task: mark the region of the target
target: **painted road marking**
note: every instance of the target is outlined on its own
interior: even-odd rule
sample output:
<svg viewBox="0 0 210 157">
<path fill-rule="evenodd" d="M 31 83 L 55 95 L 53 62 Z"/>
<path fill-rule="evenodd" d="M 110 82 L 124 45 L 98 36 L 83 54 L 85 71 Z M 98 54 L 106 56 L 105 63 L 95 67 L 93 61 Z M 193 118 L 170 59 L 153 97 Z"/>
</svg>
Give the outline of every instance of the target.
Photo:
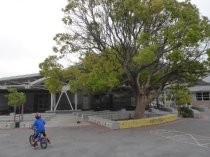
<svg viewBox="0 0 210 157">
<path fill-rule="evenodd" d="M 200 147 L 209 148 L 210 148 L 210 137 L 201 136 L 199 135 L 195 135 L 187 133 L 174 130 L 157 129 L 155 130 L 150 130 L 150 134 L 163 137 L 167 139 L 169 139 L 177 141 L 186 143 L 195 145 Z"/>
</svg>

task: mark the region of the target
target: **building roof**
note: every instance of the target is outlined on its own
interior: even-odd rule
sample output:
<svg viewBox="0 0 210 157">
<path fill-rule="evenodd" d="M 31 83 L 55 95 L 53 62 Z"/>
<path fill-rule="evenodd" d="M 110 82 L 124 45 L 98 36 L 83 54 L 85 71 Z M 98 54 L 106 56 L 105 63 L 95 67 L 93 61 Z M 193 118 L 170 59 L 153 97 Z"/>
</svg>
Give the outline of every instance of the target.
<svg viewBox="0 0 210 157">
<path fill-rule="evenodd" d="M 203 92 L 208 91 L 209 93 L 210 89 L 210 75 L 208 75 L 208 76 L 203 78 L 203 79 L 198 81 L 197 84 L 197 85 L 191 87 L 188 89 L 192 92 Z"/>
<path fill-rule="evenodd" d="M 202 79 L 204 82 L 209 83 L 210 83 L 210 75 Z"/>
<path fill-rule="evenodd" d="M 0 82 L 5 81 L 16 80 L 20 79 L 24 79 L 36 77 L 40 77 L 42 76 L 38 73 L 33 73 L 35 74 L 20 75 L 16 76 L 6 77 L 0 78 Z"/>
<path fill-rule="evenodd" d="M 192 87 L 191 87 L 188 89 L 192 92 L 203 92 L 208 91 L 209 93 L 210 89 L 210 85 L 197 85 Z"/>
<path fill-rule="evenodd" d="M 0 89 L 4 89 L 3 90 L 10 88 L 27 89 L 37 88 L 44 89 L 43 82 L 47 79 L 43 77 L 38 73 L 36 73 L 34 74 L 23 75 L 8 77 L 0 78 Z"/>
</svg>

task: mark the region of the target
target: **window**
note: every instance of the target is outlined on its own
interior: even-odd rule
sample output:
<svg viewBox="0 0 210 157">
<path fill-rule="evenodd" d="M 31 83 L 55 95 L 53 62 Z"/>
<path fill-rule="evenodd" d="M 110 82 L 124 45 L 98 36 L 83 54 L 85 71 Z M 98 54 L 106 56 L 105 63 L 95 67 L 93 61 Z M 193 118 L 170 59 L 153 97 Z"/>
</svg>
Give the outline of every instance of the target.
<svg viewBox="0 0 210 157">
<path fill-rule="evenodd" d="M 197 93 L 196 94 L 196 100 L 200 101 L 203 100 L 210 100 L 209 92 L 199 92 Z"/>
<path fill-rule="evenodd" d="M 202 93 L 196 93 L 196 100 L 202 100 Z"/>
<path fill-rule="evenodd" d="M 203 100 L 210 100 L 209 93 L 210 92 L 204 92 L 203 95 Z"/>
</svg>

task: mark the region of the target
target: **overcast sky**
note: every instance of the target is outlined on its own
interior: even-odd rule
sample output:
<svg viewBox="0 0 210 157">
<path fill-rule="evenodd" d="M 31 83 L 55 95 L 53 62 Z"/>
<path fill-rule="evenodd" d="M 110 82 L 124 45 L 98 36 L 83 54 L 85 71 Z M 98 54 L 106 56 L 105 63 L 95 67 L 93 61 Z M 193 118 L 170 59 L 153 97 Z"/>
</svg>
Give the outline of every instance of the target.
<svg viewBox="0 0 210 157">
<path fill-rule="evenodd" d="M 5 77 L 20 75 L 30 74 L 39 72 L 39 63 L 43 62 L 45 58 L 50 55 L 54 55 L 52 48 L 54 44 L 53 38 L 56 33 L 63 32 L 65 31 L 64 26 L 61 20 L 63 16 L 61 9 L 65 6 L 67 0 L 0 0 L 0 78 Z M 210 17 L 210 9 L 208 8 L 210 5 L 210 0 L 191 0 L 191 2 L 197 5 L 200 10 L 201 14 Z"/>
</svg>

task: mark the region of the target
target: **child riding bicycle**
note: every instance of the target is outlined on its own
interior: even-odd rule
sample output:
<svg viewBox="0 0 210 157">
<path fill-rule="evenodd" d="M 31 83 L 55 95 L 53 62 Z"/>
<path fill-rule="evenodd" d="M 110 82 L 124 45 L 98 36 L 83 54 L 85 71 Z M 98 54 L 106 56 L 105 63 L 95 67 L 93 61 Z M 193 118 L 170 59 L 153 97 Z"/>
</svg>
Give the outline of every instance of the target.
<svg viewBox="0 0 210 157">
<path fill-rule="evenodd" d="M 38 145 L 38 136 L 39 134 L 43 134 L 43 135 L 48 143 L 50 143 L 50 141 L 47 137 L 46 133 L 45 132 L 45 126 L 46 122 L 41 118 L 41 114 L 40 113 L 36 113 L 35 116 L 36 119 L 34 121 L 32 125 L 32 128 L 35 129 L 34 143 L 34 147 Z"/>
</svg>

